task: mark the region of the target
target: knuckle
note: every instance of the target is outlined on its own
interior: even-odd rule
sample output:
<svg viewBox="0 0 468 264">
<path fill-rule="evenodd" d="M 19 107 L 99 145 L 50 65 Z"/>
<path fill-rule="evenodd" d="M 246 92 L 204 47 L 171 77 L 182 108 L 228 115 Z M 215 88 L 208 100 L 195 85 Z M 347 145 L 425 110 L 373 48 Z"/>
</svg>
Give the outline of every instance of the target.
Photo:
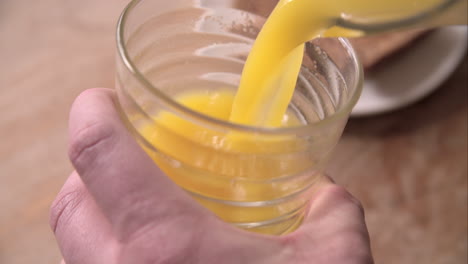
<svg viewBox="0 0 468 264">
<path fill-rule="evenodd" d="M 333 198 L 340 201 L 344 205 L 351 206 L 351 207 L 362 215 L 364 215 L 364 208 L 361 202 L 356 198 L 348 191 L 343 187 L 338 185 L 334 185 L 333 187 L 329 187 L 331 188 L 330 195 L 334 196 Z"/>
<path fill-rule="evenodd" d="M 63 226 L 67 225 L 67 224 L 75 213 L 77 209 L 83 200 L 84 198 L 84 192 L 81 190 L 72 190 L 74 191 L 63 192 L 59 193 L 57 197 L 52 204 L 50 209 L 49 224 L 52 229 L 56 234 L 57 229 Z"/>
<path fill-rule="evenodd" d="M 109 144 L 104 144 L 108 141 L 112 139 L 114 134 L 113 128 L 110 123 L 102 122 L 96 122 L 87 125 L 72 135 L 70 139 L 69 148 L 68 154 L 71 161 L 75 167 L 81 167 L 80 164 L 87 164 L 95 160 L 100 152 L 101 154 L 103 150 L 106 151 L 106 147 L 112 146 Z"/>
</svg>

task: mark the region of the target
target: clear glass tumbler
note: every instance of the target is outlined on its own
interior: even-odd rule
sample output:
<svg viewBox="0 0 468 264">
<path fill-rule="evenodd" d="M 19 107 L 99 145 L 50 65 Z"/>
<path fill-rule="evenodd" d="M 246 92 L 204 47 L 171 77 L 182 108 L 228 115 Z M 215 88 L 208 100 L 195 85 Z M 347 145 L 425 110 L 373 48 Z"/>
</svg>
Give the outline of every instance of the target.
<svg viewBox="0 0 468 264">
<path fill-rule="evenodd" d="M 223 220 L 246 230 L 277 235 L 288 233 L 298 227 L 307 211 L 310 198 L 327 160 L 340 137 L 351 110 L 357 101 L 362 87 L 362 69 L 351 46 L 345 39 L 317 39 L 307 44 L 302 70 L 287 113 L 301 124 L 292 127 L 270 128 L 255 127 L 236 124 L 209 116 L 186 107 L 177 100 L 178 96 L 191 92 L 208 94 L 220 91 L 236 92 L 243 66 L 254 40 L 266 18 L 260 14 L 264 11 L 257 0 L 171 0 L 134 0 L 125 9 L 118 23 L 117 42 L 118 47 L 117 66 L 117 91 L 122 117 L 142 147 L 168 176 L 195 199 Z M 218 142 L 229 139 L 233 135 L 237 135 L 236 147 L 228 149 L 219 148 Z M 171 120 L 178 124 L 171 124 L 166 121 Z"/>
</svg>

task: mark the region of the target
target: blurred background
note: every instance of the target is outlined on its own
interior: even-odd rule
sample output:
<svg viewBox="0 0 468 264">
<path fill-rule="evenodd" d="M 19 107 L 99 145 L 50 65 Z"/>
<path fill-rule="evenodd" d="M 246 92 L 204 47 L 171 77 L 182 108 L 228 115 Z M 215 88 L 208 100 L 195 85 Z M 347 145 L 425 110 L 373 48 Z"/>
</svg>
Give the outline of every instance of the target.
<svg viewBox="0 0 468 264">
<path fill-rule="evenodd" d="M 115 26 L 118 16 L 128 1 L 124 0 L 0 0 L 0 231 L 0 263 L 10 264 L 43 263 L 60 263 L 60 254 L 48 224 L 49 206 L 72 169 L 67 157 L 67 124 L 68 112 L 74 98 L 83 90 L 94 87 L 114 87 Z M 461 62 L 442 84 L 430 95 L 409 106 L 384 114 L 351 119 L 330 163 L 328 171 L 335 179 L 363 202 L 376 262 L 405 264 L 422 263 L 467 263 L 467 56 L 463 55 Z"/>
</svg>

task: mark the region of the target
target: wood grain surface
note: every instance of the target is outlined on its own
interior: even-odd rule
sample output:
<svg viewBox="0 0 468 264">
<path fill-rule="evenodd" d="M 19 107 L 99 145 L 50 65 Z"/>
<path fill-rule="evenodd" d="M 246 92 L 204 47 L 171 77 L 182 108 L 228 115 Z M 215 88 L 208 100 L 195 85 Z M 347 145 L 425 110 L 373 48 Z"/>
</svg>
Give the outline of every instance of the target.
<svg viewBox="0 0 468 264">
<path fill-rule="evenodd" d="M 114 81 L 115 23 L 127 0 L 0 0 L 0 224 L 0 264 L 50 264 L 59 263 L 60 254 L 48 225 L 48 210 L 51 202 L 72 169 L 66 153 L 68 111 L 73 100 L 84 89 L 94 87 L 113 87 Z M 370 118 L 351 120 L 330 164 L 329 173 L 361 200 L 365 206 L 376 263 L 412 264 L 417 263 L 466 263 L 467 254 L 467 58 L 434 94 L 412 106 L 393 113 Z"/>
</svg>

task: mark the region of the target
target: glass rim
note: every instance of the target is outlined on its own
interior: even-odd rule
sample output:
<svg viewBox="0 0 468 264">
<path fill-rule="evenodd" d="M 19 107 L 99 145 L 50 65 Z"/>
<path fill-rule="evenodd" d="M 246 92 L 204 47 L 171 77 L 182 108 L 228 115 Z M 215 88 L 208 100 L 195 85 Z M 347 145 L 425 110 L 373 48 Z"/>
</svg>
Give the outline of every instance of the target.
<svg viewBox="0 0 468 264">
<path fill-rule="evenodd" d="M 362 65 L 354 49 L 348 40 L 344 38 L 337 38 L 341 45 L 346 50 L 352 61 L 353 66 L 356 70 L 354 73 L 355 84 L 352 95 L 348 101 L 333 114 L 319 121 L 298 126 L 288 127 L 262 127 L 240 124 L 215 118 L 201 113 L 191 109 L 179 103 L 160 90 L 149 81 L 133 62 L 127 51 L 124 35 L 126 22 L 129 15 L 136 6 L 144 0 L 131 0 L 125 8 L 118 19 L 116 31 L 117 53 L 128 71 L 138 80 L 143 87 L 155 96 L 161 101 L 165 108 L 179 115 L 183 118 L 187 117 L 191 120 L 200 120 L 204 123 L 243 133 L 250 133 L 272 135 L 296 134 L 325 126 L 330 123 L 339 118 L 349 114 L 358 101 L 362 90 L 363 82 L 363 70 Z"/>
</svg>

